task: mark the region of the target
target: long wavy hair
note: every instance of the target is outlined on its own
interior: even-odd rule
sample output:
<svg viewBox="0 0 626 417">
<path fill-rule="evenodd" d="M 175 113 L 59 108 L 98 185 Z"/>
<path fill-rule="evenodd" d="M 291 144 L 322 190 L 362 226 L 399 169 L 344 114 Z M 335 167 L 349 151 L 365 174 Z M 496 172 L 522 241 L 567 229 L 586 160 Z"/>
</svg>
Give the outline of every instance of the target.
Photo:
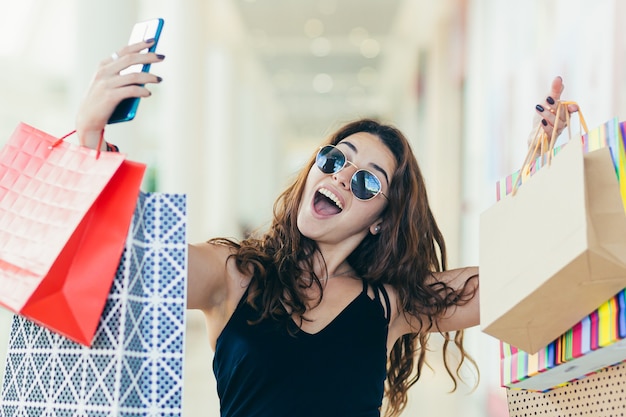
<svg viewBox="0 0 626 417">
<path fill-rule="evenodd" d="M 467 281 L 462 289 L 456 289 L 433 279 L 433 272 L 446 270 L 446 252 L 444 240 L 431 211 L 423 177 L 408 141 L 398 129 L 371 119 L 361 119 L 345 125 L 329 137 L 327 143 L 335 145 L 352 134 L 364 132 L 377 136 L 394 155 L 397 167 L 391 178 L 388 194 L 389 201 L 384 213 L 380 232 L 376 235 L 368 234 L 348 258 L 349 263 L 359 276 L 368 282 L 388 284 L 397 291 L 400 310 L 419 319 L 419 325 L 414 333 L 403 335 L 388 354 L 386 392 L 386 416 L 397 417 L 407 405 L 408 389 L 418 381 L 426 361 L 430 331 L 435 331 L 437 319 L 443 315 L 449 307 L 466 303 L 474 296 L 475 290 Z M 240 271 L 254 274 L 246 300 L 260 312 L 260 320 L 269 318 L 287 323 L 294 323 L 286 319 L 293 314 L 306 320 L 307 302 L 306 290 L 315 284 L 323 296 L 323 287 L 313 268 L 314 257 L 318 249 L 315 242 L 303 236 L 297 226 L 297 216 L 309 170 L 314 163 L 314 156 L 291 185 L 275 201 L 273 219 L 268 231 L 259 237 L 250 237 L 238 243 L 225 239 L 212 239 L 216 242 L 237 248 L 233 256 Z M 460 369 L 466 359 L 477 369 L 476 364 L 463 348 L 463 330 L 443 334 L 443 360 L 446 371 L 453 381 L 453 392 L 457 387 L 457 381 L 461 380 Z M 455 367 L 450 364 L 450 344 L 455 345 L 460 355 Z M 429 317 L 425 324 L 419 317 Z"/>
</svg>

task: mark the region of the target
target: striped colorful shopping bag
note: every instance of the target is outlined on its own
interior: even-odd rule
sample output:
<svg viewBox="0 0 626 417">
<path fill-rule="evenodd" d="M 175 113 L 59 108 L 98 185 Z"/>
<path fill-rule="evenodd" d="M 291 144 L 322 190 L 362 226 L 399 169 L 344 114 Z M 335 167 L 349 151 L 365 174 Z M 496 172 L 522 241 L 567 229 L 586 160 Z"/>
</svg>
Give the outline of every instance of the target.
<svg viewBox="0 0 626 417">
<path fill-rule="evenodd" d="M 626 358 L 626 329 L 624 325 L 626 314 L 626 289 L 617 294 L 558 338 L 535 354 L 530 354 L 501 341 L 501 385 L 508 388 L 545 392 L 585 377 L 609 366 L 623 362 Z"/>
</svg>

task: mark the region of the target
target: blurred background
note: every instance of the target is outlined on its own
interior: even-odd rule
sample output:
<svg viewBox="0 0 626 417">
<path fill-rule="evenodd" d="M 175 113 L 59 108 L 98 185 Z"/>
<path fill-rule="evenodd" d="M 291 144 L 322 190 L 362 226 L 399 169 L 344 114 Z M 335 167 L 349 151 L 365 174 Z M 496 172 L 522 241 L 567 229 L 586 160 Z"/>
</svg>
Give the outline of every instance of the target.
<svg viewBox="0 0 626 417">
<path fill-rule="evenodd" d="M 73 130 L 76 111 L 99 62 L 125 45 L 134 22 L 160 16 L 166 20 L 158 51 L 168 57 L 151 71 L 165 79 L 151 88 L 153 96 L 141 102 L 136 120 L 107 127 L 107 140 L 120 146 L 131 158 L 150 164 L 143 189 L 188 194 L 189 238 L 193 243 L 215 236 L 242 237 L 248 230 L 266 227 L 274 199 L 325 137 L 342 124 L 359 117 L 372 116 L 397 125 L 409 137 L 426 178 L 433 210 L 448 242 L 450 268 L 478 264 L 478 227 L 480 213 L 495 202 L 495 181 L 518 169 L 524 158 L 527 137 L 531 130 L 535 104 L 544 98 L 555 75 L 563 76 L 566 87 L 563 98 L 579 101 L 590 127 L 626 113 L 626 82 L 624 78 L 626 36 L 619 23 L 626 11 L 626 3 L 618 0 L 437 0 L 24 0 L 0 1 L 0 145 L 8 138 L 20 120 L 58 136 Z M 436 352 L 431 353 L 431 367 L 412 390 L 406 416 L 507 416 L 506 393 L 499 386 L 499 343 L 474 328 L 467 331 L 467 348 L 480 364 L 481 380 L 476 390 L 463 386 L 454 394 Z M 219 408 L 211 366 L 212 356 L 201 315 L 188 312 L 184 404 L 185 416 L 219 416 Z M 0 363 L 4 362 L 11 315 L 0 310 Z M 468 374 L 470 387 L 475 376 Z"/>
</svg>

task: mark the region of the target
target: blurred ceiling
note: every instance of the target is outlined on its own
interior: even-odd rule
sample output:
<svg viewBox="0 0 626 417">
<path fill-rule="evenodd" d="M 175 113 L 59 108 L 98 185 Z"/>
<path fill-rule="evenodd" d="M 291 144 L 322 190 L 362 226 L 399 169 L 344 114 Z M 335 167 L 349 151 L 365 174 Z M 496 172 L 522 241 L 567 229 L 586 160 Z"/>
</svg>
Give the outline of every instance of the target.
<svg viewBox="0 0 626 417">
<path fill-rule="evenodd" d="M 427 0 L 232 0 L 228 6 L 237 12 L 239 25 L 247 47 L 266 74 L 290 130 L 300 137 L 317 137 L 339 123 L 359 117 L 389 114 L 391 105 L 398 102 L 399 95 L 412 91 L 416 78 L 417 44 L 432 36 L 437 22 L 448 14 L 461 0 L 442 0 L 435 2 Z M 14 81 L 0 84 L 0 93 L 23 92 L 25 87 L 35 92 L 53 88 L 62 93 L 65 85 L 64 80 L 82 62 L 91 66 L 91 57 L 81 56 L 78 63 L 74 47 L 76 27 L 72 23 L 81 12 L 77 11 L 76 0 L 57 0 L 51 3 L 34 0 L 22 0 L 11 4 L 10 13 L 0 14 L 0 40 L 0 62 L 4 63 L 5 79 Z M 140 0 L 148 10 L 153 6 L 150 0 Z M 119 28 L 120 38 L 126 37 L 125 30 Z M 104 17 L 116 16 L 114 11 Z M 108 36 L 102 42 L 111 43 Z"/>
<path fill-rule="evenodd" d="M 382 80 L 385 62 L 389 57 L 385 47 L 389 42 L 401 10 L 402 0 L 236 0 L 236 7 L 241 17 L 249 46 L 258 59 L 275 89 L 279 102 L 283 103 L 287 121 L 295 131 L 301 135 L 315 134 L 338 121 L 379 114 L 386 104 L 380 98 Z"/>
</svg>

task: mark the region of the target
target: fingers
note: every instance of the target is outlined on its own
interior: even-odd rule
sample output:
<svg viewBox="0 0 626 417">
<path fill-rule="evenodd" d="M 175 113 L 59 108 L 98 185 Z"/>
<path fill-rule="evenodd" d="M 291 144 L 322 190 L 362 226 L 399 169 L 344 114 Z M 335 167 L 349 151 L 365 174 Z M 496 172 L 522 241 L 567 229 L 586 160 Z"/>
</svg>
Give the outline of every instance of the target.
<svg viewBox="0 0 626 417">
<path fill-rule="evenodd" d="M 112 103 L 118 103 L 123 100 L 127 98 L 134 97 L 139 97 L 143 98 L 151 96 L 151 92 L 146 88 L 142 86 L 138 85 L 129 85 L 122 87 L 118 88 L 112 91 L 109 97 Z"/>
<path fill-rule="evenodd" d="M 165 57 L 164 55 L 152 53 L 134 53 L 120 56 L 116 60 L 111 59 L 108 63 L 101 65 L 101 72 L 112 75 L 127 71 L 132 71 L 129 68 L 135 65 L 138 66 L 136 71 L 140 71 L 142 66 L 146 64 L 152 64 L 161 62 Z"/>
<path fill-rule="evenodd" d="M 153 38 L 148 40 L 128 45 L 119 50 L 112 53 L 110 57 L 101 62 L 101 67 L 102 71 L 109 71 L 113 74 L 121 72 L 134 65 L 143 65 L 161 62 L 166 56 L 147 51 L 154 42 Z"/>
<path fill-rule="evenodd" d="M 106 93 L 119 88 L 132 85 L 156 84 L 161 82 L 162 78 L 148 72 L 141 72 L 143 65 L 157 63 L 163 61 L 166 56 L 146 51 L 153 44 L 154 40 L 148 40 L 126 46 L 115 52 L 108 58 L 101 62 L 101 64 L 94 78 L 93 84 L 99 86 L 100 93 Z M 136 97 L 144 97 L 147 90 L 142 90 L 142 93 Z M 109 96 L 118 96 L 119 91 L 114 94 L 109 94 Z M 123 92 L 136 91 L 132 89 L 127 89 Z"/>
<path fill-rule="evenodd" d="M 149 48 L 153 45 L 155 39 L 149 39 L 147 40 L 128 45 L 119 50 L 113 53 L 120 57 L 131 54 L 142 52 L 147 52 Z M 114 60 L 113 57 L 112 55 L 112 60 Z"/>
<path fill-rule="evenodd" d="M 137 66 L 137 71 L 141 71 L 141 65 L 157 63 L 163 61 L 165 57 L 164 55 L 153 53 L 144 53 L 137 52 L 133 53 L 121 55 L 115 60 L 111 59 L 110 63 L 102 67 L 102 70 L 111 75 L 131 71 L 130 67 Z"/>
<path fill-rule="evenodd" d="M 563 79 L 558 75 L 552 82 L 550 91 L 544 100 L 535 106 L 536 111 L 540 118 L 540 122 L 545 133 L 550 137 L 551 137 L 555 127 L 556 127 L 556 135 L 559 135 L 566 125 L 567 116 L 566 112 L 572 113 L 578 110 L 577 105 L 568 105 L 566 111 L 565 110 L 560 111 L 558 121 L 556 117 L 557 106 L 564 88 Z"/>
<path fill-rule="evenodd" d="M 148 40 L 125 46 L 125 47 L 115 51 L 108 57 L 101 62 L 101 66 L 103 66 L 116 62 L 124 56 L 131 54 L 143 52 L 144 54 L 148 51 L 150 46 L 153 44 L 154 40 Z"/>
<path fill-rule="evenodd" d="M 162 80 L 162 77 L 150 73 L 144 72 L 133 72 L 111 78 L 109 81 L 108 86 L 110 88 L 117 88 L 130 85 L 159 84 Z"/>
<path fill-rule="evenodd" d="M 113 54 L 102 61 L 78 110 L 76 121 L 76 127 L 81 144 L 92 147 L 96 147 L 99 134 L 106 125 L 108 120 L 118 103 L 124 99 L 132 97 L 147 97 L 152 94 L 144 85 L 160 83 L 162 78 L 148 72 L 141 71 L 143 65 L 161 62 L 165 56 L 147 51 L 154 41 L 145 41 L 126 46 L 118 50 Z"/>
<path fill-rule="evenodd" d="M 564 88 L 562 77 L 558 76 L 552 81 L 551 88 L 551 90 L 549 94 L 549 97 L 551 97 L 556 101 L 560 100 L 561 94 Z M 555 103 L 551 103 L 549 104 L 553 104 Z"/>
</svg>

